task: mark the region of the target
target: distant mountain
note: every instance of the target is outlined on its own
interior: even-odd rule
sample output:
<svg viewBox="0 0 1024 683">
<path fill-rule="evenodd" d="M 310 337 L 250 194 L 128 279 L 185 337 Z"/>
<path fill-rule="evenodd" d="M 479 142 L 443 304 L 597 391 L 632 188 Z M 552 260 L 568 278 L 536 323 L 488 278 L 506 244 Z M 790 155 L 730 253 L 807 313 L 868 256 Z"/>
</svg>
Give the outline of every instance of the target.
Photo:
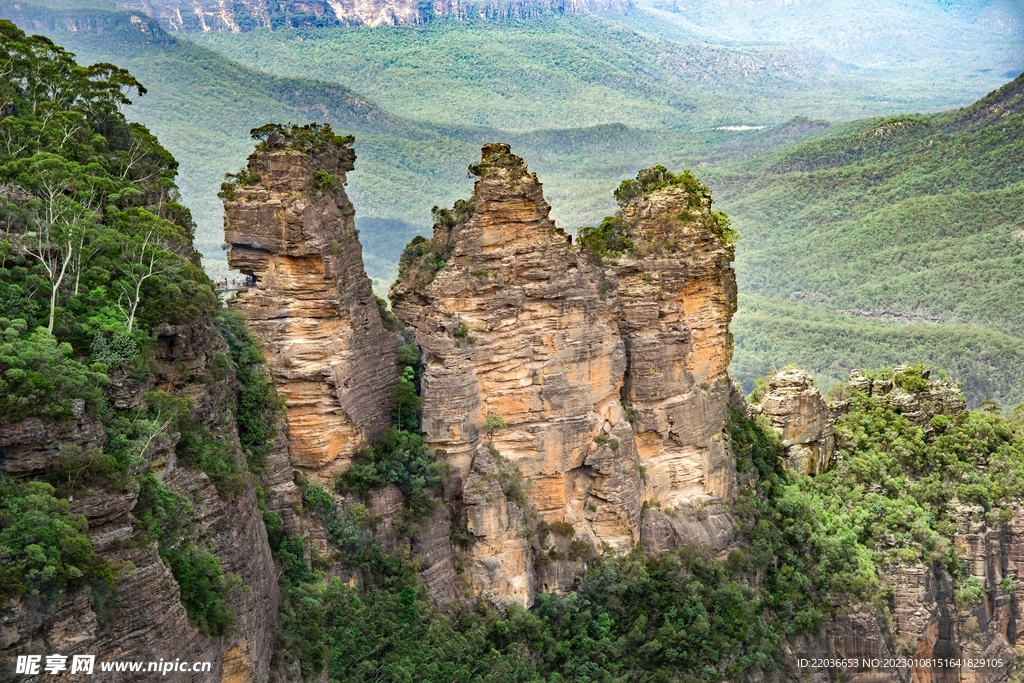
<svg viewBox="0 0 1024 683">
<path fill-rule="evenodd" d="M 419 25 L 444 16 L 458 19 L 518 20 L 548 15 L 574 14 L 604 11 L 626 13 L 632 8 L 632 0 L 341 0 L 235 0 L 228 2 L 221 0 L 115 0 L 117 8 L 135 10 L 157 19 L 165 29 L 172 31 L 239 32 L 260 28 L 276 29 L 344 26 Z"/>
<path fill-rule="evenodd" d="M 802 54 L 823 66 L 842 67 L 915 69 L 926 63 L 944 59 L 947 63 L 975 61 L 975 68 L 992 68 L 992 63 L 984 63 L 992 52 L 1012 46 L 1017 48 L 1003 68 L 1016 74 L 1023 68 L 1021 47 L 1024 43 L 1024 6 L 1017 0 L 839 0 L 638 0 L 638 7 L 656 15 L 657 21 L 693 39 L 701 38 L 713 42 L 790 45 L 799 48 Z"/>
</svg>

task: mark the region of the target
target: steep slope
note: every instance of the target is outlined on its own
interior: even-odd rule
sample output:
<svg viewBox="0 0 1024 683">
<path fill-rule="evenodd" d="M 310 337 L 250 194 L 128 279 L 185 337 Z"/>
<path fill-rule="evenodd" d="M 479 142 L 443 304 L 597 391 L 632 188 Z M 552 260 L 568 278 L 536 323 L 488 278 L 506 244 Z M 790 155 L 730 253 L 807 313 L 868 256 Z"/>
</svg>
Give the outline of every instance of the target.
<svg viewBox="0 0 1024 683">
<path fill-rule="evenodd" d="M 0 153 L 0 220 L 4 234 L 0 256 L 0 534 L 0 610 L 5 681 L 13 679 L 16 656 L 61 655 L 95 655 L 96 674 L 107 660 L 206 662 L 207 669 L 181 672 L 186 681 L 267 679 L 279 598 L 271 553 L 257 501 L 257 473 L 274 460 L 262 441 L 272 435 L 275 403 L 261 379 L 258 356 L 243 358 L 237 351 L 249 338 L 216 310 L 216 298 L 195 257 L 189 211 L 175 201 L 175 161 L 143 126 L 128 123 L 118 110 L 140 86 L 129 73 L 108 65 L 86 69 L 46 39 L 26 36 L 8 21 L 1 21 L 0 46 L 10 65 L 0 83 L 0 97 L 14 105 L 0 121 L 5 140 Z M 111 680 L 134 680 L 133 673 L 109 673 Z"/>
</svg>

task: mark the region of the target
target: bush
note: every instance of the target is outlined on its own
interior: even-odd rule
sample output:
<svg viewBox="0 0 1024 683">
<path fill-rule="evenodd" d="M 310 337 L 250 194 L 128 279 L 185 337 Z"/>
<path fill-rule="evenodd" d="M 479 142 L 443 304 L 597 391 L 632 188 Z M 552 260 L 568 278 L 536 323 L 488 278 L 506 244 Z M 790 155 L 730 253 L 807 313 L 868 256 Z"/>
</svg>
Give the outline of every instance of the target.
<svg viewBox="0 0 1024 683">
<path fill-rule="evenodd" d="M 71 514 L 67 500 L 56 498 L 54 488 L 43 482 L 21 483 L 0 473 L 0 605 L 27 593 L 39 595 L 45 599 L 54 600 L 61 592 L 77 590 L 97 577 L 99 566 L 86 532 L 88 524 L 82 515 Z"/>
<path fill-rule="evenodd" d="M 604 258 L 635 251 L 636 246 L 631 238 L 630 227 L 622 217 L 618 215 L 604 218 L 598 228 L 588 227 L 582 227 L 577 232 L 577 244 L 595 260 L 599 262 Z"/>
<path fill-rule="evenodd" d="M 340 492 L 361 494 L 393 484 L 402 491 L 412 521 L 422 520 L 429 516 L 435 506 L 432 496 L 441 496 L 444 468 L 436 462 L 434 452 L 423 443 L 420 436 L 392 427 L 376 440 L 372 446 L 356 455 L 349 467 L 337 478 L 337 487 Z"/>
<path fill-rule="evenodd" d="M 284 408 L 284 401 L 277 394 L 266 369 L 263 356 L 254 338 L 247 328 L 241 315 L 234 311 L 219 309 L 215 318 L 218 328 L 228 345 L 234 370 L 240 386 L 235 414 L 239 439 L 250 470 L 256 473 L 262 472 L 266 458 L 272 449 L 276 431 L 275 427 Z"/>
<path fill-rule="evenodd" d="M 34 415 L 47 420 L 67 420 L 73 417 L 72 402 L 76 399 L 83 399 L 89 412 L 97 414 L 103 403 L 102 387 L 107 383 L 107 375 L 76 360 L 70 344 L 61 342 L 42 327 L 27 335 L 25 320 L 0 318 L 0 422 L 14 422 Z"/>
</svg>

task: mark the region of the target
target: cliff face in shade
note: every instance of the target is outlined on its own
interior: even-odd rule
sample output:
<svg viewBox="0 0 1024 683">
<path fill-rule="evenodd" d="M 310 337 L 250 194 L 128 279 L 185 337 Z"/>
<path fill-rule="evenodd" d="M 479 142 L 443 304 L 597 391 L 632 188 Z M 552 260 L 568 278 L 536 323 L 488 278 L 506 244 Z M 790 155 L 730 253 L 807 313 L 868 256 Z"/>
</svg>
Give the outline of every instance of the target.
<svg viewBox="0 0 1024 683">
<path fill-rule="evenodd" d="M 730 250 L 696 221 L 675 220 L 686 193 L 672 187 L 647 195 L 629 207 L 625 216 L 637 226 L 638 253 L 611 266 L 598 265 L 551 222 L 538 178 L 503 143 L 484 146 L 470 213 L 465 207 L 436 225 L 433 241 L 413 243 L 407 251 L 392 296 L 395 314 L 413 328 L 424 355 L 422 428 L 430 445 L 447 451 L 472 540 L 469 575 L 475 589 L 500 601 L 530 604 L 535 587 L 533 556 L 524 506 L 546 521 L 571 523 L 579 540 L 623 552 L 641 543 L 641 511 L 645 500 L 687 511 L 692 503 L 713 503 L 733 494 L 735 485 L 725 428 L 730 387 L 726 373 L 731 347 L 727 327 L 735 302 Z M 480 430 L 488 414 L 500 415 L 508 426 L 486 436 Z M 659 235 L 671 231 L 678 253 L 665 253 Z M 516 467 L 523 473 L 522 499 L 510 479 Z M 699 521 L 682 513 L 678 525 Z M 658 542 L 675 545 L 673 532 Z M 627 417 L 623 396 L 634 405 Z"/>
<path fill-rule="evenodd" d="M 102 489 L 78 491 L 70 502 L 71 511 L 87 517 L 89 538 L 99 557 L 119 571 L 115 586 L 118 597 L 110 614 L 96 615 L 90 586 L 48 604 L 29 594 L 0 609 L 0 658 L 13 663 L 16 654 L 94 654 L 98 661 L 117 659 L 140 661 L 175 660 L 210 661 L 211 673 L 177 673 L 181 680 L 195 683 L 265 681 L 268 675 L 279 600 L 276 574 L 253 486 L 223 501 L 204 472 L 176 465 L 175 452 L 178 433 L 165 433 L 144 453 L 153 471 L 168 488 L 184 495 L 194 503 L 198 543 L 215 553 L 223 572 L 235 574 L 250 590 L 231 590 L 228 605 L 236 620 L 234 629 L 222 638 L 209 638 L 192 626 L 179 598 L 179 586 L 153 544 L 138 543 L 132 515 L 138 493 L 137 483 L 116 494 Z M 143 386 L 125 376 L 107 390 L 114 396 L 120 396 L 126 409 L 139 408 L 143 391 L 157 389 L 194 400 L 191 415 L 234 450 L 234 457 L 243 460 L 229 402 L 235 377 L 210 382 L 212 356 L 227 349 L 207 317 L 189 325 L 157 327 L 153 380 Z M 61 446 L 99 446 L 107 440 L 101 424 L 98 433 L 89 417 L 80 415 L 74 422 L 50 424 L 31 419 L 5 426 L 0 446 L 0 468 L 16 476 L 41 476 Z M 137 680 L 130 673 L 103 673 L 111 681 Z M 2 681 L 13 675 L 13 664 L 0 674 Z"/>
<path fill-rule="evenodd" d="M 460 20 L 519 20 L 548 15 L 578 14 L 593 12 L 615 12 L 624 14 L 632 9 L 632 0 L 481 0 L 476 2 L 456 0 L 436 0 L 427 3 L 416 0 L 288 0 L 284 2 L 268 2 L 264 0 L 243 0 L 227 3 L 222 0 L 114 0 L 119 9 L 136 10 L 158 20 L 164 29 L 171 31 L 239 32 L 262 28 L 346 26 L 378 26 L 419 25 L 439 18 L 450 17 Z"/>
<path fill-rule="evenodd" d="M 384 329 L 369 280 L 364 272 L 352 206 L 344 192 L 345 174 L 353 168 L 355 154 L 349 147 L 331 143 L 311 152 L 297 151 L 282 141 L 281 146 L 263 146 L 250 156 L 247 168 L 253 181 L 236 187 L 234 198 L 225 201 L 225 226 L 229 265 L 256 279 L 255 286 L 239 294 L 232 306 L 246 318 L 262 349 L 279 394 L 287 400 L 286 426 L 291 464 L 322 477 L 343 469 L 361 444 L 378 436 L 390 423 L 391 393 L 399 375 L 395 355 L 399 337 Z"/>
</svg>

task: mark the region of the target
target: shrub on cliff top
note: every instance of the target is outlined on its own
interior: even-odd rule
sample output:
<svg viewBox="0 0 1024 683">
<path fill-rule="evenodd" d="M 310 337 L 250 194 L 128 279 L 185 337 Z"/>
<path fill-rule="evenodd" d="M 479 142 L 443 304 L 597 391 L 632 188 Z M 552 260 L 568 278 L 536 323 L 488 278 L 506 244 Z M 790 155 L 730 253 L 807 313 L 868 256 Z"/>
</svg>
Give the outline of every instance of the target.
<svg viewBox="0 0 1024 683">
<path fill-rule="evenodd" d="M 350 135 L 344 136 L 336 135 L 328 124 L 321 124 L 313 122 L 305 125 L 285 124 L 269 123 L 250 130 L 250 134 L 253 139 L 259 141 L 259 148 L 280 148 L 287 147 L 308 152 L 320 149 L 328 145 L 332 145 L 341 147 L 349 145 L 356 139 Z"/>
<path fill-rule="evenodd" d="M 679 186 L 686 190 L 691 196 L 691 207 L 700 208 L 702 199 L 710 199 L 710 190 L 693 175 L 688 169 L 677 174 L 670 171 L 662 164 L 639 170 L 635 179 L 623 180 L 614 192 L 614 196 L 620 207 L 624 207 L 631 201 L 636 198 L 671 185 Z"/>
</svg>

